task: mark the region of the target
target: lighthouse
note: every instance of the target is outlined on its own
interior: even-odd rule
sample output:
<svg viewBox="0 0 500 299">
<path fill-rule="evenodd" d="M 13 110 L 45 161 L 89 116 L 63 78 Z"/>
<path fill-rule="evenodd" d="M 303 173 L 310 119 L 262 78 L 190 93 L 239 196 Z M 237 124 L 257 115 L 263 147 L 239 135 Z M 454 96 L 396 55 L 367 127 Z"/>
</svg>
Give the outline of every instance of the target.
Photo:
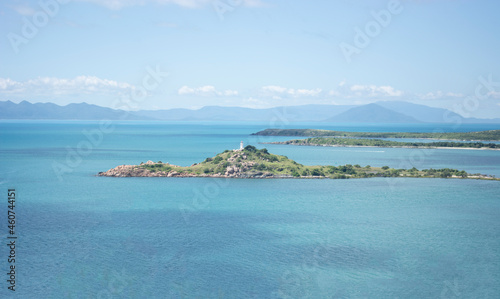
<svg viewBox="0 0 500 299">
<path fill-rule="evenodd" d="M 241 141 L 240 144 L 240 148 L 239 149 L 240 151 L 244 149 L 243 146 L 243 141 Z"/>
</svg>

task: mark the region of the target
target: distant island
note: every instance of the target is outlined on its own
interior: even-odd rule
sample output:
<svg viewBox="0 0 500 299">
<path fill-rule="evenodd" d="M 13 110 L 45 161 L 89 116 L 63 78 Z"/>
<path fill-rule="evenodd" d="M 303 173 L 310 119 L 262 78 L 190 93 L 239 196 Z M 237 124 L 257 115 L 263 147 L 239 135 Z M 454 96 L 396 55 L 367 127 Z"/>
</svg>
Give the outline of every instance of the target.
<svg viewBox="0 0 500 299">
<path fill-rule="evenodd" d="M 270 154 L 267 149 L 258 149 L 253 146 L 249 145 L 237 150 L 227 150 L 198 164 L 185 167 L 172 165 L 168 163 L 148 161 L 139 165 L 121 165 L 104 172 L 99 172 L 97 176 L 112 177 L 201 177 L 224 178 L 250 178 L 254 179 L 271 178 L 300 178 L 304 179 L 321 178 L 339 179 L 385 177 L 444 178 L 499 180 L 493 176 L 478 174 L 472 174 L 454 169 L 429 169 L 419 170 L 415 168 L 409 169 L 395 169 L 387 166 L 377 167 L 355 165 L 331 166 L 305 166 L 294 161 L 285 156 Z"/>
<path fill-rule="evenodd" d="M 496 150 L 500 150 L 500 144 L 475 142 L 466 143 L 462 142 L 447 142 L 443 141 L 439 142 L 404 142 L 375 139 L 362 139 L 335 137 L 314 137 L 316 138 L 300 139 L 278 142 L 270 142 L 266 144 L 281 144 L 307 146 L 321 146 L 344 147 L 375 147 L 398 148 L 438 148 L 461 149 L 475 149 Z"/>
<path fill-rule="evenodd" d="M 500 130 L 495 130 L 472 132 L 430 133 L 400 132 L 358 132 L 336 131 L 312 129 L 267 129 L 253 134 L 251 135 L 268 136 L 280 136 L 313 137 L 346 137 L 369 138 L 402 138 L 425 139 L 455 140 L 470 141 L 500 141 Z"/>
</svg>

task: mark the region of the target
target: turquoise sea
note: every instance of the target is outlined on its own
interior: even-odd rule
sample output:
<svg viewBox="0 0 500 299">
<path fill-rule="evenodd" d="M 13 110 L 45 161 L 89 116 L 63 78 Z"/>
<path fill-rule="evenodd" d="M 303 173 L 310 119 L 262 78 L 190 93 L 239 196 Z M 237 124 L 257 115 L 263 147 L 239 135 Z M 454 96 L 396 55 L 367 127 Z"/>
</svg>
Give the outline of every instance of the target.
<svg viewBox="0 0 500 299">
<path fill-rule="evenodd" d="M 260 144 L 265 142 L 291 139 L 286 137 L 257 137 L 249 134 L 271 127 L 269 123 L 218 122 L 112 122 L 109 126 L 93 121 L 0 121 L 0 234 L 2 244 L 7 244 L 7 189 L 16 188 L 16 292 L 7 290 L 9 247 L 4 245 L 0 249 L 0 298 L 500 298 L 500 182 L 483 180 L 384 178 L 341 180 L 261 180 L 190 178 L 97 178 L 95 174 L 121 164 L 136 164 L 150 160 L 182 165 L 191 165 L 226 149 L 238 148 L 240 140 L 308 165 L 327 164 L 335 165 L 354 164 L 403 168 L 451 168 L 500 176 L 500 151 L 477 150 L 302 147 Z M 470 131 L 500 129 L 495 125 L 391 124 L 349 124 L 283 123 L 277 125 L 283 128 L 315 128 L 354 131 Z"/>
</svg>

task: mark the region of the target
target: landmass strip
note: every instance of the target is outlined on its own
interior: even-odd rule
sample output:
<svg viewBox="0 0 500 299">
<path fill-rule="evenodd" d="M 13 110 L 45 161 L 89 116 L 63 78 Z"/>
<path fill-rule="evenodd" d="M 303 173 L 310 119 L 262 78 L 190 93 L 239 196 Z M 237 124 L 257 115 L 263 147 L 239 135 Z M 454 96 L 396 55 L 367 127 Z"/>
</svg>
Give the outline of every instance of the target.
<svg viewBox="0 0 500 299">
<path fill-rule="evenodd" d="M 316 137 L 314 138 L 290 140 L 281 142 L 269 142 L 265 144 L 285 144 L 290 145 L 313 146 L 351 147 L 375 147 L 398 148 L 437 148 L 460 149 L 475 149 L 496 150 L 500 150 L 500 144 L 475 142 L 447 142 L 443 141 L 439 142 L 404 142 L 375 139 L 359 139 L 355 138 L 329 137 Z"/>
<path fill-rule="evenodd" d="M 355 165 L 331 166 L 305 166 L 294 161 L 285 156 L 271 154 L 265 149 L 258 149 L 253 146 L 249 145 L 244 148 L 236 150 L 227 150 L 200 163 L 185 167 L 172 165 L 167 163 L 149 161 L 138 165 L 121 165 L 104 172 L 99 172 L 97 176 L 118 177 L 207 177 L 230 178 L 323 178 L 339 179 L 383 177 L 410 177 L 443 178 L 480 179 L 491 180 L 500 180 L 492 176 L 480 174 L 472 174 L 454 169 L 429 169 L 419 170 L 415 168 L 409 169 L 394 169 L 387 166 L 377 167 Z"/>
<path fill-rule="evenodd" d="M 253 134 L 251 135 L 270 136 L 285 136 L 318 137 L 347 137 L 370 138 L 395 138 L 432 139 L 451 140 L 474 141 L 500 141 L 500 130 L 494 130 L 474 132 L 463 132 L 439 133 L 435 132 L 429 133 L 405 132 L 356 132 L 336 131 L 312 129 L 267 129 Z"/>
</svg>

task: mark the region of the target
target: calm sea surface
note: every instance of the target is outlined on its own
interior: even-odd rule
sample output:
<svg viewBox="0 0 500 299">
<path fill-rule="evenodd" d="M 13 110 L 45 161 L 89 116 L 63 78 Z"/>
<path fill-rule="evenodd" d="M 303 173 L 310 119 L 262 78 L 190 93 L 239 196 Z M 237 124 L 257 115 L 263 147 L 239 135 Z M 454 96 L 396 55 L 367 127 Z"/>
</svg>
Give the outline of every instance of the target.
<svg viewBox="0 0 500 299">
<path fill-rule="evenodd" d="M 500 151 L 479 150 L 300 147 L 259 143 L 291 139 L 287 137 L 257 137 L 250 134 L 269 127 L 268 123 L 203 122 L 193 123 L 171 122 L 115 122 L 103 131 L 97 121 L 1 121 L 0 126 L 0 234 L 3 244 L 7 244 L 7 189 L 16 188 L 16 293 L 7 290 L 9 248 L 5 245 L 0 246 L 0 298 L 37 298 L 500 298 L 500 181 L 437 179 L 267 180 L 188 178 L 118 178 L 96 177 L 96 173 L 123 164 L 136 164 L 150 160 L 187 166 L 227 149 L 238 148 L 240 140 L 308 165 L 333 165 L 354 164 L 403 168 L 451 168 L 500 176 Z M 278 125 L 287 128 L 315 128 L 354 131 L 467 131 L 500 129 L 493 125 L 462 125 L 457 128 L 440 124 L 396 125 L 288 123 Z"/>
</svg>

